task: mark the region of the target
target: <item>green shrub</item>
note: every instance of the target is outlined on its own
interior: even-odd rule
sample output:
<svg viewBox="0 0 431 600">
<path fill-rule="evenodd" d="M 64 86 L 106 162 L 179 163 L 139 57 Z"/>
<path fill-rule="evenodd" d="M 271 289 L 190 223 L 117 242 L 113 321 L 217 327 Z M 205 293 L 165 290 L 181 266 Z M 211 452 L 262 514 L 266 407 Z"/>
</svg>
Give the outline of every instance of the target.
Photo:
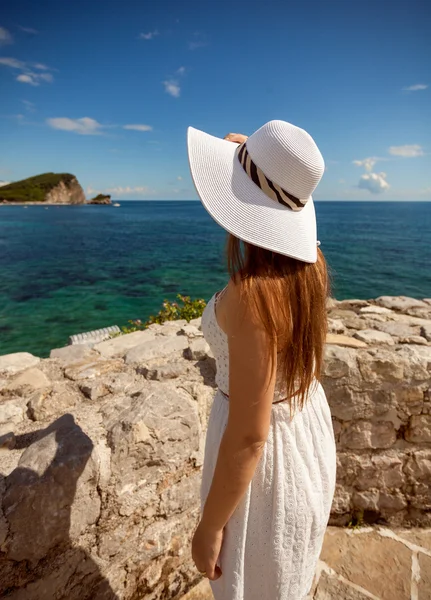
<svg viewBox="0 0 431 600">
<path fill-rule="evenodd" d="M 144 323 L 140 320 L 130 320 L 128 325 L 121 328 L 124 334 L 146 329 L 150 325 L 156 323 L 161 324 L 167 321 L 171 321 L 183 319 L 190 321 L 196 318 L 201 317 L 207 303 L 202 299 L 197 299 L 193 300 L 188 296 L 183 296 L 179 294 L 177 296 L 179 302 L 170 302 L 166 300 L 163 303 L 162 308 L 157 315 L 151 317 Z"/>
</svg>

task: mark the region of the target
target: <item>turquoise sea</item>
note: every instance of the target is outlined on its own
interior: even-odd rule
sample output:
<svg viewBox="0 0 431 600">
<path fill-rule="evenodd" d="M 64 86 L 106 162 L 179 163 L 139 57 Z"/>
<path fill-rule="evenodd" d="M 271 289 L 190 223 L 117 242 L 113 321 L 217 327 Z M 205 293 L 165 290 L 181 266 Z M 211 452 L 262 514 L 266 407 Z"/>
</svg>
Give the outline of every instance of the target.
<svg viewBox="0 0 431 600">
<path fill-rule="evenodd" d="M 116 324 L 122 326 L 130 319 L 145 319 L 157 310 L 164 299 L 173 299 L 179 293 L 207 299 L 225 283 L 224 247 L 225 233 L 209 217 L 198 201 L 120 201 L 121 207 L 101 206 L 0 206 L 0 354 L 28 351 L 40 356 L 48 356 L 50 348 L 66 345 L 69 335 Z M 408 295 L 416 297 L 431 297 L 431 202 L 316 202 L 319 238 L 332 271 L 334 295 L 338 298 L 370 298 L 382 295 Z"/>
</svg>

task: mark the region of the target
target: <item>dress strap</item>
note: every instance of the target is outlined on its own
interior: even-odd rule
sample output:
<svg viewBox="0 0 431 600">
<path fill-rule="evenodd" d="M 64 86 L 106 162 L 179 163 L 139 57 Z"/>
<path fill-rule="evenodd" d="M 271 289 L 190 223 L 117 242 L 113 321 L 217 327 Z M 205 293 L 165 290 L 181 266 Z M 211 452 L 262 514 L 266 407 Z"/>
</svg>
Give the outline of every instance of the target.
<svg viewBox="0 0 431 600">
<path fill-rule="evenodd" d="M 226 285 L 223 289 L 215 293 L 214 302 L 215 306 L 216 306 L 221 297 L 224 295 L 227 289 L 228 285 Z"/>
</svg>

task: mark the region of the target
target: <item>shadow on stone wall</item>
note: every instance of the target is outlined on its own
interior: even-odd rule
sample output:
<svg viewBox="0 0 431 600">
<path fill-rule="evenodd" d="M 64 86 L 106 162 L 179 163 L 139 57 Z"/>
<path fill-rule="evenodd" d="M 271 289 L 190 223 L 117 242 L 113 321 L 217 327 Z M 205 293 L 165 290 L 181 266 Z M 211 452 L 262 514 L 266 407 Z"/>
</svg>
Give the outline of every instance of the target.
<svg viewBox="0 0 431 600">
<path fill-rule="evenodd" d="M 95 561 L 85 549 L 72 545 L 70 533 L 71 527 L 80 527 L 85 518 L 82 510 L 72 516 L 74 499 L 80 490 L 80 478 L 89 463 L 93 448 L 93 442 L 76 423 L 72 414 L 64 414 L 45 429 L 16 437 L 16 449 L 25 449 L 16 468 L 7 477 L 1 476 L 0 487 L 3 491 L 3 515 L 5 520 L 0 525 L 0 535 L 3 527 L 0 561 L 0 596 L 13 600 L 43 600 L 51 598 L 74 600 L 118 600 L 109 583 L 102 575 Z"/>
</svg>

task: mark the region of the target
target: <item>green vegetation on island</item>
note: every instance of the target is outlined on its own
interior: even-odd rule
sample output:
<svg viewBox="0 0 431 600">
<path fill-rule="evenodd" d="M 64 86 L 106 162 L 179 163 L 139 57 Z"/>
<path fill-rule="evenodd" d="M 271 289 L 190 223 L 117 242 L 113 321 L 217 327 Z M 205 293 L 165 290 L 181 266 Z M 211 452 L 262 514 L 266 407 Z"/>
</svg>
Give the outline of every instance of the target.
<svg viewBox="0 0 431 600">
<path fill-rule="evenodd" d="M 88 200 L 88 204 L 112 204 L 111 200 L 111 196 L 108 194 L 103 194 L 101 193 L 89 201 Z"/>
<path fill-rule="evenodd" d="M 67 173 L 46 173 L 19 181 L 0 187 L 0 200 L 15 202 L 45 202 L 47 194 L 61 183 L 63 183 L 68 186 L 77 179 L 74 175 Z"/>
</svg>

